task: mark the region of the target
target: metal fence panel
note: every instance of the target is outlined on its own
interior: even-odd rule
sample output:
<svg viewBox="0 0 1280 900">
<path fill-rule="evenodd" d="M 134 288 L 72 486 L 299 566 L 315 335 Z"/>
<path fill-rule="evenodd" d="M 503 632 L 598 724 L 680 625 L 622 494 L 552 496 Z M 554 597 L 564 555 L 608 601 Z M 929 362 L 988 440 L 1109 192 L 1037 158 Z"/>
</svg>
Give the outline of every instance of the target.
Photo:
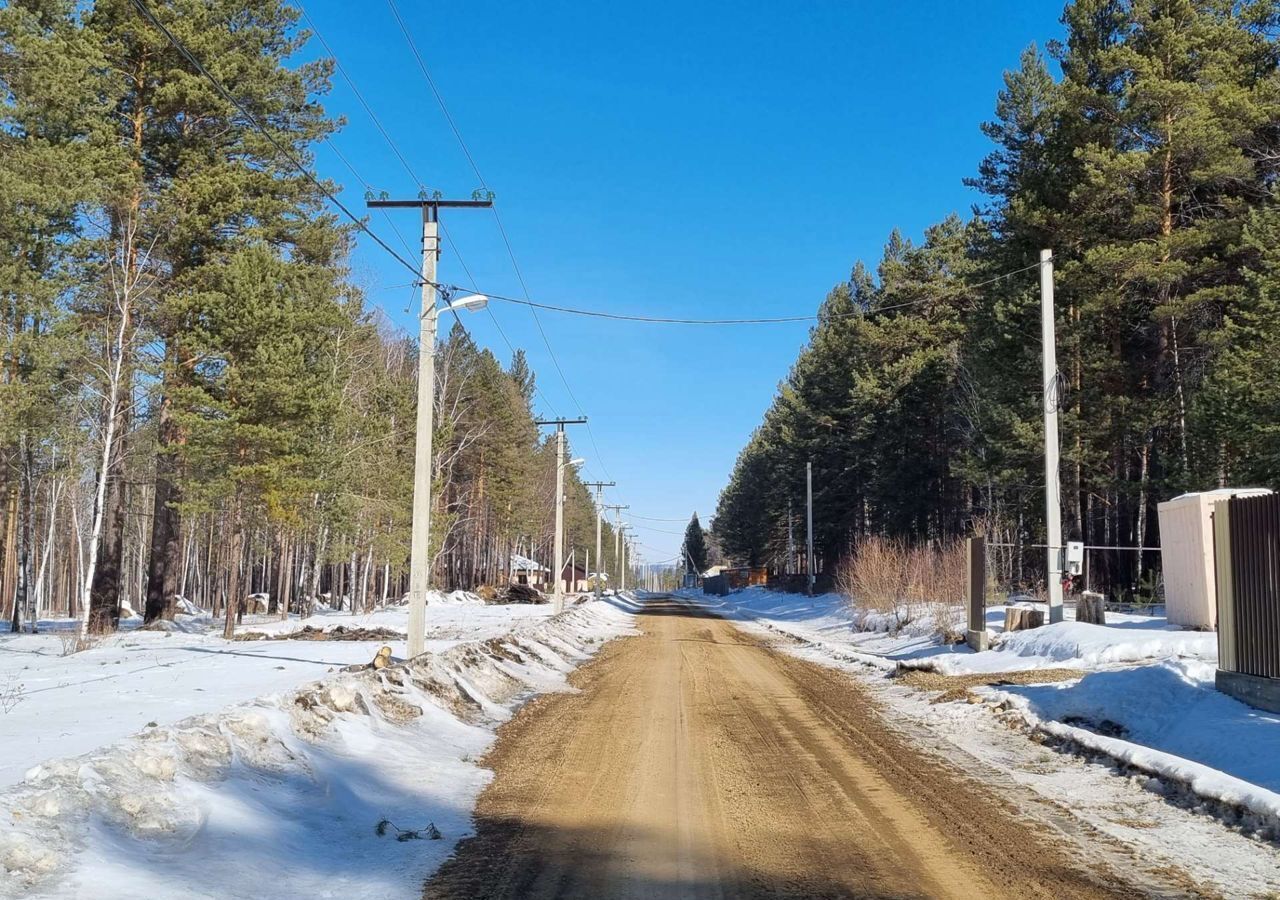
<svg viewBox="0 0 1280 900">
<path fill-rule="evenodd" d="M 1233 498 L 1215 505 L 1215 558 L 1217 570 L 1219 618 L 1220 669 L 1268 678 L 1280 678 L 1280 495 Z"/>
</svg>

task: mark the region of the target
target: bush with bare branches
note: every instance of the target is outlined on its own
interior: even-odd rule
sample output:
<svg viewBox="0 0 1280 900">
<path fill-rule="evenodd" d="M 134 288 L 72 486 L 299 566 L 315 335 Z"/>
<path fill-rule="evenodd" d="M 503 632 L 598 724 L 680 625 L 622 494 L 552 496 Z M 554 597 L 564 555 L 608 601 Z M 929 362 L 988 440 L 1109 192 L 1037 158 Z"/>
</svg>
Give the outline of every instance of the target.
<svg viewBox="0 0 1280 900">
<path fill-rule="evenodd" d="M 956 605 L 962 603 L 966 586 L 966 565 L 963 543 L 953 540 L 937 544 L 909 545 L 905 541 L 875 536 L 867 539 L 854 546 L 836 572 L 838 588 L 858 611 L 863 626 L 897 631 L 912 621 L 928 618 L 946 641 L 954 640 L 959 633 L 960 616 L 956 612 Z"/>
</svg>

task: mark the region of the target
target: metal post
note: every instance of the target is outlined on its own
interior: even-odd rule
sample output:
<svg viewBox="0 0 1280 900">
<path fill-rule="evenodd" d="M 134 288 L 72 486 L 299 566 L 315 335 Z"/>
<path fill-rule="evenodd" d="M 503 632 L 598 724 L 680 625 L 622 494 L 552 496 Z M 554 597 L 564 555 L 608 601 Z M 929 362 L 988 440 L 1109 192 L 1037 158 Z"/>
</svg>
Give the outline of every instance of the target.
<svg viewBox="0 0 1280 900">
<path fill-rule="evenodd" d="M 419 363 L 418 374 L 412 523 L 411 527 L 410 602 L 407 641 L 407 655 L 411 658 L 424 653 L 427 596 L 430 572 L 430 539 L 433 419 L 434 413 L 434 364 L 438 322 L 437 297 L 435 284 L 438 249 L 438 225 L 433 207 L 422 206 L 422 273 Z"/>
<path fill-rule="evenodd" d="M 807 525 L 806 548 L 806 562 L 808 578 L 808 594 L 812 595 L 814 591 L 815 576 L 813 530 L 813 501 L 812 478 L 812 462 L 808 461 L 806 469 L 807 487 Z"/>
<path fill-rule="evenodd" d="M 1063 554 L 1061 505 L 1059 475 L 1058 394 L 1058 373 L 1056 359 L 1053 258 L 1051 250 L 1045 249 L 1040 252 L 1040 275 L 1042 310 L 1042 375 L 1045 442 L 1045 499 L 1046 505 L 1049 623 L 1062 622 L 1064 615 L 1062 576 L 1062 558 Z"/>
</svg>

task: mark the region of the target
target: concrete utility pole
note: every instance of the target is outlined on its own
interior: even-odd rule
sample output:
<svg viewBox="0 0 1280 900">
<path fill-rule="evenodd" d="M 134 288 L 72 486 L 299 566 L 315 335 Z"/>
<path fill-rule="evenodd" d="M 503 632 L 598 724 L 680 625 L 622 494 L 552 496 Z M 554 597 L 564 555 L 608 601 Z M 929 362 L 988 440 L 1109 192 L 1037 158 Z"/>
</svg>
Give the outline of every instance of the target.
<svg viewBox="0 0 1280 900">
<path fill-rule="evenodd" d="M 812 595 L 814 590 L 815 578 L 813 531 L 813 501 L 812 478 L 812 462 L 808 461 L 806 467 L 807 489 L 807 532 L 806 541 L 807 585 L 808 595 Z"/>
<path fill-rule="evenodd" d="M 565 426 L 569 424 L 585 424 L 588 420 L 584 417 L 576 419 L 535 420 L 538 426 L 555 425 L 557 429 L 556 437 L 557 449 L 554 550 L 555 568 L 555 587 L 553 597 L 555 614 L 563 611 L 564 595 L 563 515 L 564 511 L 564 471 L 567 464 L 565 460 Z"/>
<path fill-rule="evenodd" d="M 621 572 L 622 550 L 621 530 L 622 526 L 621 519 L 621 512 L 626 509 L 629 509 L 629 505 L 624 505 L 615 504 L 611 505 L 607 505 L 603 508 L 615 511 L 615 560 Z"/>
<path fill-rule="evenodd" d="M 596 598 L 600 599 L 602 595 L 603 558 L 602 553 L 602 522 L 603 508 L 601 504 L 603 487 L 616 486 L 616 482 L 586 482 L 584 486 L 596 488 L 596 554 L 597 568 L 602 571 L 597 572 L 596 585 Z"/>
<path fill-rule="evenodd" d="M 795 545 L 793 528 L 792 503 L 788 498 L 787 520 L 788 538 L 788 552 L 784 574 L 790 574 L 794 565 L 795 551 Z"/>
<path fill-rule="evenodd" d="M 1064 621 L 1064 602 L 1062 580 L 1062 559 L 1063 553 L 1061 504 L 1059 474 L 1058 393 L 1058 370 L 1056 360 L 1053 255 L 1051 250 L 1045 249 L 1040 252 L 1040 276 L 1042 311 L 1042 371 L 1045 442 L 1045 497 L 1046 507 L 1049 619 L 1050 623 Z"/>
<path fill-rule="evenodd" d="M 625 591 L 627 568 L 627 550 L 625 534 L 631 527 L 627 525 L 622 525 L 619 530 L 621 549 L 620 582 L 620 591 Z"/>
<path fill-rule="evenodd" d="M 411 531 L 410 585 L 409 593 L 410 607 L 406 652 L 410 658 L 420 654 L 425 650 L 425 611 L 430 579 L 430 535 L 432 464 L 432 441 L 435 385 L 434 366 L 438 319 L 436 271 L 439 254 L 438 217 L 440 208 L 476 208 L 493 206 L 488 200 L 444 200 L 424 198 L 414 200 L 367 200 L 369 208 L 418 208 L 422 215 L 421 310 L 419 315 L 420 339 L 415 437 L 414 486 Z M 488 300 L 480 295 L 469 295 L 449 304 L 449 309 L 481 309 Z"/>
</svg>

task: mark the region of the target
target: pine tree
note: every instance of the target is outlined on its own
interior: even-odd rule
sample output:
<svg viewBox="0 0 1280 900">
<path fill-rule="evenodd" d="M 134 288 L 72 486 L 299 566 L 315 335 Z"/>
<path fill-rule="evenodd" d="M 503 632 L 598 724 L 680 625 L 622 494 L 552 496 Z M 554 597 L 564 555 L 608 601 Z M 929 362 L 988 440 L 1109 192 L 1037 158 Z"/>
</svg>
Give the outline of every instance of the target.
<svg viewBox="0 0 1280 900">
<path fill-rule="evenodd" d="M 708 562 L 708 550 L 705 536 L 695 511 L 686 529 L 682 549 L 687 572 L 691 574 L 699 574 L 706 570 Z"/>
</svg>

